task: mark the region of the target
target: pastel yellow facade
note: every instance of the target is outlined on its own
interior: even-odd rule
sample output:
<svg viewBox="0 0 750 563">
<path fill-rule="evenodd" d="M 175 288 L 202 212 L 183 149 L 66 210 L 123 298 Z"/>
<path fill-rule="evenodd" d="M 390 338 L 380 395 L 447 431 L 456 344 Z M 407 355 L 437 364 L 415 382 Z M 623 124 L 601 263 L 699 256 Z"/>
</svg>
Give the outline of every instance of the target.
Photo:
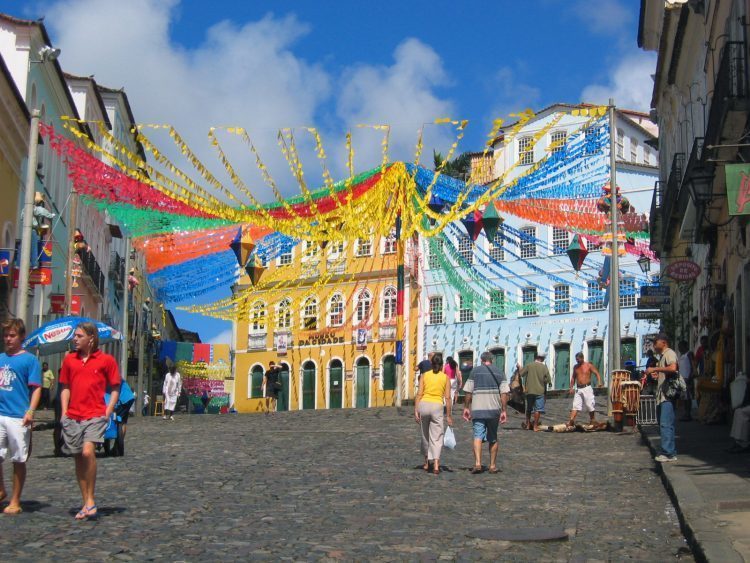
<svg viewBox="0 0 750 563">
<path fill-rule="evenodd" d="M 283 386 L 279 400 L 279 410 L 346 408 L 362 408 L 394 405 L 399 381 L 403 399 L 413 396 L 419 296 L 414 277 L 407 274 L 404 309 L 404 365 L 396 365 L 396 309 L 397 289 L 395 240 L 376 239 L 347 242 L 331 242 L 323 250 L 315 243 L 304 242 L 269 263 L 259 283 L 262 289 L 254 293 L 249 303 L 249 320 L 236 323 L 234 407 L 240 412 L 262 412 L 265 402 L 261 386 L 264 374 L 271 361 L 281 365 Z M 240 288 L 249 286 L 249 277 L 240 279 Z M 291 287 L 282 280 L 293 280 Z"/>
</svg>

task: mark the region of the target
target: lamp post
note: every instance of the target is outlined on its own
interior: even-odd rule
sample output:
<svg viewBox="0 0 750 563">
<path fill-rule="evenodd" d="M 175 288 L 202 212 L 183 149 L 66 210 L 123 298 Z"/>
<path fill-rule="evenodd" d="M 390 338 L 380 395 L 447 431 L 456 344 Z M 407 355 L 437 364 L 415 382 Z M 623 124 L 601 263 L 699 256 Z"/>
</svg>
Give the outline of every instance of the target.
<svg viewBox="0 0 750 563">
<path fill-rule="evenodd" d="M 650 270 L 650 259 L 643 253 L 641 253 L 639 258 L 638 258 L 637 262 L 642 272 L 646 275 Z"/>
<path fill-rule="evenodd" d="M 616 153 L 614 145 L 614 140 L 616 129 L 616 118 L 614 100 L 610 97 L 609 105 L 610 151 L 610 181 L 611 213 L 610 217 L 611 223 L 612 244 L 610 277 L 609 334 L 610 351 L 609 349 L 610 371 L 620 369 L 620 315 L 619 292 L 619 256 L 617 192 L 616 175 Z"/>
</svg>

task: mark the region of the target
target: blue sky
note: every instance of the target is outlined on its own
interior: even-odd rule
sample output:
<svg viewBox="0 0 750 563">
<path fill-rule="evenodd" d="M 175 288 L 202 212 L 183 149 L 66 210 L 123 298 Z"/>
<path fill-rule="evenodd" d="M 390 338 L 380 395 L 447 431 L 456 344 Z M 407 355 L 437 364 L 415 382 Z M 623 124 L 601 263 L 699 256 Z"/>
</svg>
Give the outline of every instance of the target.
<svg viewBox="0 0 750 563">
<path fill-rule="evenodd" d="M 333 174 L 343 173 L 343 134 L 362 122 L 391 124 L 391 157 L 410 160 L 420 125 L 447 116 L 471 121 L 460 149 L 479 151 L 494 118 L 527 108 L 539 109 L 554 102 L 605 102 L 611 95 L 620 106 L 648 111 L 656 58 L 637 49 L 638 0 L 543 0 L 479 2 L 415 1 L 346 2 L 327 0 L 266 1 L 192 0 L 67 0 L 19 1 L 0 0 L 0 11 L 31 19 L 42 16 L 54 43 L 63 49 L 60 62 L 65 71 L 86 76 L 93 74 L 101 85 L 125 88 L 138 122 L 172 124 L 209 159 L 204 136 L 209 126 L 224 124 L 243 125 L 252 131 L 272 170 L 283 169 L 273 133 L 281 127 L 316 126 L 327 143 Z M 228 330 L 228 324 L 176 311 L 179 324 L 200 333 L 205 342 Z M 361 170 L 377 164 L 379 145 L 374 137 L 358 131 L 355 135 L 356 165 Z M 427 127 L 426 145 L 445 152 L 452 139 L 445 128 Z M 282 176 L 280 184 L 291 194 L 296 187 Z M 205 303 L 227 294 L 229 290 L 201 298 Z M 308 162 L 306 170 L 314 171 L 317 163 Z"/>
</svg>

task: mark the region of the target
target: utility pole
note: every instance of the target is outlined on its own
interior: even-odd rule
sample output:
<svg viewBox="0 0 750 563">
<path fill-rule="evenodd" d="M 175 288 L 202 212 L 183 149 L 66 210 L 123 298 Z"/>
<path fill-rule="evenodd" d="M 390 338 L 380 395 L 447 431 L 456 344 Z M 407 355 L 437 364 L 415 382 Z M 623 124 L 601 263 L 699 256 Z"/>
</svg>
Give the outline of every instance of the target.
<svg viewBox="0 0 750 563">
<path fill-rule="evenodd" d="M 66 316 L 70 316 L 72 312 L 73 269 L 75 253 L 75 246 L 73 242 L 73 233 L 75 232 L 77 220 L 77 213 L 78 195 L 75 189 L 71 189 L 69 206 L 68 227 L 68 235 L 66 241 L 68 251 L 67 260 L 66 285 L 65 302 L 65 312 Z"/>
<path fill-rule="evenodd" d="M 616 114 L 614 100 L 610 97 L 609 102 L 610 155 L 611 223 L 612 244 L 610 277 L 609 330 L 609 336 L 610 348 L 609 352 L 610 372 L 620 369 L 620 325 L 619 284 L 619 235 L 617 199 L 615 138 L 616 134 Z"/>
<path fill-rule="evenodd" d="M 129 332 L 128 328 L 129 318 L 129 293 L 128 278 L 130 266 L 130 237 L 124 236 L 124 272 L 122 281 L 123 287 L 123 298 L 121 303 L 122 311 L 121 318 L 122 336 L 120 360 L 121 372 L 127 378 L 128 360 L 128 346 L 129 340 L 128 336 Z M 142 412 L 142 394 L 141 390 L 137 390 L 136 399 L 136 413 Z"/>
<path fill-rule="evenodd" d="M 16 317 L 26 321 L 28 302 L 28 296 L 32 234 L 34 216 L 33 215 L 35 184 L 38 157 L 37 153 L 39 120 L 41 115 L 39 109 L 33 109 L 31 115 L 31 121 L 29 133 L 27 169 L 24 197 L 23 218 L 21 232 L 20 256 L 18 260 L 19 268 L 18 288 L 16 298 Z"/>
</svg>

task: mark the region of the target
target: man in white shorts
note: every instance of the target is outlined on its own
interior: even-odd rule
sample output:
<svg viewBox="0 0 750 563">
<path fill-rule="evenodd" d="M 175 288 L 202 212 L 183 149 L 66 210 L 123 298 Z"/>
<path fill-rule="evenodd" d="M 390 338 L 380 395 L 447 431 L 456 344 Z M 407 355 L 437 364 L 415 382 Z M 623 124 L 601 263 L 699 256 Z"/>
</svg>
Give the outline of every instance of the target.
<svg viewBox="0 0 750 563">
<path fill-rule="evenodd" d="M 602 386 L 602 379 L 596 367 L 589 362 L 584 361 L 583 353 L 580 352 L 576 354 L 576 364 L 574 367 L 570 383 L 570 394 L 575 393 L 568 426 L 574 426 L 576 417 L 579 412 L 585 409 L 589 414 L 591 424 L 595 423 L 595 398 L 593 389 L 591 385 L 591 378 L 592 372 L 596 377 L 598 386 Z M 576 388 L 574 391 L 574 384 Z"/>
<path fill-rule="evenodd" d="M 0 355 L 0 502 L 7 497 L 2 470 L 2 462 L 9 456 L 13 464 L 13 489 L 9 503 L 2 512 L 6 514 L 18 514 L 22 512 L 20 500 L 26 477 L 26 462 L 30 451 L 31 435 L 31 428 L 35 411 L 40 401 L 42 392 L 41 368 L 36 357 L 22 350 L 22 343 L 26 335 L 25 325 L 21 319 L 11 319 L 2 324 L 5 352 Z"/>
</svg>

